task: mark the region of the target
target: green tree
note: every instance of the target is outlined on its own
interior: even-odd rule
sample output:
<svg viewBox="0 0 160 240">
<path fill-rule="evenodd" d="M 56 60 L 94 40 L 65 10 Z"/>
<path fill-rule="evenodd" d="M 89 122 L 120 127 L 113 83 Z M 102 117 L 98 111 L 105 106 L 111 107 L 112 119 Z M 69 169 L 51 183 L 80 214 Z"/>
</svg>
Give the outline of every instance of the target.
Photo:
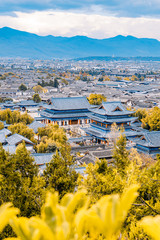
<svg viewBox="0 0 160 240">
<path fill-rule="evenodd" d="M 116 169 L 110 166 L 108 166 L 108 164 L 106 160 L 97 160 L 95 164 L 91 163 L 86 166 L 85 175 L 86 176 L 79 176 L 78 181 L 78 188 L 80 189 L 84 189 L 87 191 L 87 195 L 90 196 L 91 202 L 91 203 L 95 203 L 99 198 L 107 194 L 107 195 L 113 193 L 120 193 L 124 188 L 124 183 L 120 175 L 118 174 Z"/>
<path fill-rule="evenodd" d="M 38 93 L 37 93 L 33 95 L 33 101 L 37 103 L 41 102 L 41 99 Z"/>
<path fill-rule="evenodd" d="M 53 87 L 58 88 L 59 84 L 58 80 L 56 79 L 58 78 L 55 78 L 53 83 Z"/>
<path fill-rule="evenodd" d="M 38 177 L 38 170 L 35 164 L 33 159 L 28 152 L 25 147 L 24 143 L 18 146 L 15 154 L 11 155 L 5 152 L 1 145 L 0 148 L 0 194 L 0 204 L 7 202 L 12 202 L 14 206 L 19 208 L 21 216 L 30 217 L 36 215 L 40 213 L 40 209 L 44 201 L 45 189 L 44 190 L 45 183 L 42 178 Z M 0 239 L 10 236 L 14 236 L 13 233 L 8 226 L 0 235 Z"/>
<path fill-rule="evenodd" d="M 116 141 L 116 142 L 113 153 L 113 157 L 115 161 L 115 165 L 119 173 L 123 176 L 126 172 L 126 168 L 128 167 L 129 163 L 129 153 L 126 149 L 126 138 L 122 133 L 119 138 Z"/>
<path fill-rule="evenodd" d="M 23 83 L 19 86 L 19 90 L 22 91 L 26 91 L 27 89 L 26 85 L 23 84 Z"/>
<path fill-rule="evenodd" d="M 104 78 L 103 80 L 103 77 L 99 77 L 98 81 L 101 82 L 103 82 Z"/>
<path fill-rule="evenodd" d="M 33 181 L 33 177 L 38 175 L 38 168 L 35 163 L 33 157 L 31 157 L 25 146 L 25 143 L 22 143 L 17 147 L 15 156 L 16 160 L 16 168 L 20 171 L 22 178 L 30 178 L 31 182 L 30 185 Z"/>
<path fill-rule="evenodd" d="M 75 190 L 77 178 L 78 176 L 74 168 L 74 162 L 73 157 L 70 156 L 70 152 L 68 155 L 68 150 L 66 146 L 64 149 L 61 149 L 61 154 L 56 151 L 56 153 L 49 164 L 48 163 L 45 172 L 44 170 L 44 175 L 46 183 L 46 187 L 49 189 L 53 189 L 52 188 L 59 193 L 61 197 L 68 192 L 72 192 Z M 64 153 L 65 151 L 65 155 Z"/>
</svg>

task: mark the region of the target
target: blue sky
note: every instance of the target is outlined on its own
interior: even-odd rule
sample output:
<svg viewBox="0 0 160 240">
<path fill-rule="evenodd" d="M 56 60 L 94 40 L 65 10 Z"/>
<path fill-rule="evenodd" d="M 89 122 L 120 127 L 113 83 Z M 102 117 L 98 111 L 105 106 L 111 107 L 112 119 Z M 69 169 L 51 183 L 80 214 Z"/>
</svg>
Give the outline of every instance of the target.
<svg viewBox="0 0 160 240">
<path fill-rule="evenodd" d="M 18 11 L 22 11 L 22 12 L 26 11 L 39 10 L 39 11 L 46 10 L 53 10 L 57 9 L 62 10 L 87 10 L 92 9 L 93 6 L 99 8 L 97 9 L 102 8 L 104 11 L 112 13 L 114 15 L 121 17 L 140 17 L 144 16 L 155 17 L 159 17 L 160 15 L 160 1 L 158 0 L 97 0 L 78 0 L 80 1 L 74 0 L 31 0 L 0 0 L 0 12 L 4 14 L 9 14 L 9 12 Z"/>
<path fill-rule="evenodd" d="M 160 0 L 82 0 L 33 0 L 0 0 L 0 27 L 6 26 L 35 33 L 41 35 L 48 35 L 48 34 L 65 36 L 84 35 L 97 38 L 105 38 L 115 36 L 120 34 L 123 35 L 133 35 L 137 37 L 147 37 L 160 39 L 159 33 L 160 25 Z"/>
</svg>

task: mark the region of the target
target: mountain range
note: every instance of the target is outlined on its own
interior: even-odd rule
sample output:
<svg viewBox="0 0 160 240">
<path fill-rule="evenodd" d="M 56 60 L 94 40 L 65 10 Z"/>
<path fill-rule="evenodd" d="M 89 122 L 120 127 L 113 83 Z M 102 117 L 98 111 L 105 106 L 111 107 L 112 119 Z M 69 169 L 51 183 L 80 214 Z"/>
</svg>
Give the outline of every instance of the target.
<svg viewBox="0 0 160 240">
<path fill-rule="evenodd" d="M 95 39 L 84 36 L 64 37 L 56 37 L 51 35 L 45 36 L 41 36 L 27 32 L 21 31 L 6 27 L 2 27 L 4 28 L 0 28 L 0 57 L 14 57 L 31 58 L 40 59 L 71 58 L 80 58 L 96 56 L 105 57 L 105 56 L 126 57 L 160 57 L 160 41 L 155 39 L 143 38 L 138 38 L 131 36 L 123 36 L 119 35 L 115 37 L 111 38 L 101 39 Z"/>
</svg>

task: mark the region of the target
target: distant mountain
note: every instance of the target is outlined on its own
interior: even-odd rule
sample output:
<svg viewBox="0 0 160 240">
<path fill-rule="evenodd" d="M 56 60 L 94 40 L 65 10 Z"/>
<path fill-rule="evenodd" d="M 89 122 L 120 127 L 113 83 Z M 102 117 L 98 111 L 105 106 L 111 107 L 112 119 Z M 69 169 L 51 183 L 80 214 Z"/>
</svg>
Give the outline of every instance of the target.
<svg viewBox="0 0 160 240">
<path fill-rule="evenodd" d="M 96 56 L 103 57 L 107 56 L 124 57 L 135 57 L 139 56 L 144 57 L 160 57 L 160 41 L 154 39 L 142 38 L 138 38 L 131 36 L 124 37 L 120 35 L 112 38 L 102 39 L 97 39 L 89 38 L 84 36 L 66 37 L 55 37 L 50 35 L 48 36 L 40 36 L 26 32 L 5 27 L 0 29 L 0 57 L 11 57 L 34 58 L 41 58 L 45 59 L 54 58 L 80 58 Z"/>
</svg>

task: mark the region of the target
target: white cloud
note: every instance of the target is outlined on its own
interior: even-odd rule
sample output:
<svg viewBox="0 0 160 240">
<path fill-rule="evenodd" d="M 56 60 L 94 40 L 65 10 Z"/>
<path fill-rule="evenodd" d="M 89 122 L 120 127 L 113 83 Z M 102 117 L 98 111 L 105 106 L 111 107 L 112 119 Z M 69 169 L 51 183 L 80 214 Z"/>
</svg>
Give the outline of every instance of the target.
<svg viewBox="0 0 160 240">
<path fill-rule="evenodd" d="M 19 12 L 15 12 L 16 17 L 10 16 L 0 16 L 0 27 L 6 26 L 14 28 L 19 30 L 23 30 L 41 35 L 68 36 L 83 35 L 90 37 L 97 38 L 103 38 L 112 37 L 118 35 L 132 35 L 138 37 L 146 37 L 160 39 L 159 31 L 160 27 L 160 19 L 146 18 L 127 18 L 123 17 L 107 16 L 95 14 L 87 13 L 78 13 L 66 11 L 36 11 L 28 13 Z"/>
</svg>

